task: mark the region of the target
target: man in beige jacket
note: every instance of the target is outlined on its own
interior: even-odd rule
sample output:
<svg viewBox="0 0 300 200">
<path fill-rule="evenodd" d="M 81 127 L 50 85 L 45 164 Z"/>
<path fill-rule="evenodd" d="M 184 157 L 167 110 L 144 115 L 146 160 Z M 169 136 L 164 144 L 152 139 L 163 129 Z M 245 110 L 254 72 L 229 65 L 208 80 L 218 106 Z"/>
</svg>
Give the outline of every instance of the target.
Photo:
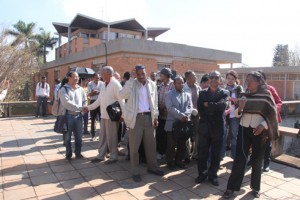
<svg viewBox="0 0 300 200">
<path fill-rule="evenodd" d="M 157 89 L 156 84 L 152 81 L 150 79 L 146 79 L 146 71 L 144 65 L 139 65 L 135 67 L 136 79 L 132 76 L 130 80 L 128 80 L 123 88 L 120 92 L 120 96 L 124 99 L 128 99 L 124 107 L 123 117 L 126 124 L 129 129 L 129 137 L 130 159 L 132 169 L 133 177 L 134 182 L 140 182 L 141 180 L 140 174 L 138 169 L 139 159 L 139 152 L 138 154 L 139 147 L 142 141 L 145 149 L 146 158 L 148 167 L 148 172 L 157 175 L 162 176 L 165 174 L 157 168 L 158 166 L 156 158 L 156 148 L 155 129 L 158 125 Z"/>
</svg>

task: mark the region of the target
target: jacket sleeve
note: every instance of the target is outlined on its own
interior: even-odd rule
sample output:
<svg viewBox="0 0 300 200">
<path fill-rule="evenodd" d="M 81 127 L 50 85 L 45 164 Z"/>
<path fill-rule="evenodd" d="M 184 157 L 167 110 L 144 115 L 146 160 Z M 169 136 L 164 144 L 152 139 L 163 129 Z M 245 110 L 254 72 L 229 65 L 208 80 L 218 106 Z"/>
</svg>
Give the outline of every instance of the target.
<svg viewBox="0 0 300 200">
<path fill-rule="evenodd" d="M 122 87 L 120 83 L 118 82 L 117 81 L 116 87 L 113 89 L 116 91 L 114 91 L 116 95 L 116 97 L 120 105 L 122 111 L 124 112 L 125 101 L 124 100 L 120 95 L 120 91 L 122 90 Z"/>
<path fill-rule="evenodd" d="M 219 102 L 208 102 L 208 111 L 217 111 L 224 112 L 227 107 L 228 107 L 229 97 L 229 92 L 225 91 L 223 91 L 224 93 L 223 92 L 223 97 L 221 98 Z"/>
<path fill-rule="evenodd" d="M 269 87 L 269 89 L 274 100 L 276 107 L 277 113 L 280 113 L 282 105 L 282 101 L 277 92 L 275 88 L 273 87 Z"/>
<path fill-rule="evenodd" d="M 134 80 L 135 79 L 131 78 L 127 81 L 126 82 L 124 86 L 119 92 L 119 94 L 120 98 L 124 99 L 128 99 L 130 97 L 134 81 Z"/>
<path fill-rule="evenodd" d="M 204 98 L 204 93 L 205 91 L 204 90 L 199 92 L 199 96 L 197 101 L 197 105 L 198 113 L 204 113 L 205 112 L 204 101 L 203 96 Z"/>
<path fill-rule="evenodd" d="M 172 99 L 172 91 L 170 91 L 166 93 L 165 104 L 168 112 L 168 116 L 170 114 L 174 117 L 180 120 L 181 119 L 185 116 L 186 116 L 185 114 L 181 112 L 176 108 L 175 107 L 173 103 L 171 97 Z"/>
<path fill-rule="evenodd" d="M 152 85 L 152 89 L 155 95 L 154 100 L 154 110 L 155 112 L 154 119 L 158 119 L 159 112 L 158 109 L 158 93 L 156 83 L 153 83 Z"/>
<path fill-rule="evenodd" d="M 88 105 L 88 109 L 90 110 L 94 110 L 98 107 L 100 106 L 101 100 L 101 90 L 96 101 L 95 100 L 92 104 Z"/>
</svg>

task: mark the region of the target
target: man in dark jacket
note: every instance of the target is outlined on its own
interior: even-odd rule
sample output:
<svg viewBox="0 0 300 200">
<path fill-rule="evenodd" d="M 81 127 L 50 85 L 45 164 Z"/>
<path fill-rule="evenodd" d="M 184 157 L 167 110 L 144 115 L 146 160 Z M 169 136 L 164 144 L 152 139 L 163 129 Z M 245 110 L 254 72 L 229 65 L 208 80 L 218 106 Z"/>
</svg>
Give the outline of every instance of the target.
<svg viewBox="0 0 300 200">
<path fill-rule="evenodd" d="M 223 115 L 225 110 L 228 105 L 229 96 L 229 92 L 219 87 L 220 81 L 220 73 L 217 71 L 212 71 L 209 75 L 210 85 L 207 89 L 200 91 L 198 100 L 197 105 L 198 111 L 200 115 L 199 132 L 198 155 L 198 171 L 199 175 L 194 182 L 199 183 L 204 181 L 208 178 L 213 185 L 218 186 L 219 184 L 217 174 L 220 164 L 220 153 L 223 141 L 224 125 L 224 120 Z M 209 150 L 211 150 L 211 162 L 209 167 L 207 170 L 207 163 L 209 155 Z"/>
</svg>

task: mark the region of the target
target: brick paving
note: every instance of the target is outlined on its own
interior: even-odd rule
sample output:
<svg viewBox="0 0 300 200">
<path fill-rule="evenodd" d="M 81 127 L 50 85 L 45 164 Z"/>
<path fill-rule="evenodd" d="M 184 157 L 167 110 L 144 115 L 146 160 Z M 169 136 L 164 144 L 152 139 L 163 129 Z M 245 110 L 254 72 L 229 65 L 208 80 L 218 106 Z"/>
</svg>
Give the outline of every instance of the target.
<svg viewBox="0 0 300 200">
<path fill-rule="evenodd" d="M 169 171 L 162 162 L 161 167 L 165 173 L 165 177 L 158 177 L 147 173 L 146 166 L 141 164 L 142 178 L 142 183 L 135 183 L 131 178 L 129 162 L 125 160 L 125 156 L 119 156 L 119 162 L 111 165 L 107 165 L 103 163 L 94 164 L 88 161 L 97 154 L 97 141 L 90 141 L 89 136 L 84 136 L 82 153 L 85 158 L 66 161 L 64 157 L 65 148 L 62 144 L 62 135 L 53 132 L 54 117 L 45 118 L 23 117 L 18 118 L 0 118 L 0 131 L 1 155 L 0 164 L 1 168 L 0 191 L 0 199 L 10 200 L 27 199 L 100 199 L 111 200 L 152 199 L 159 199 L 163 200 L 174 199 L 182 200 L 187 199 L 220 199 L 225 189 L 229 175 L 232 163 L 230 158 L 226 156 L 222 163 L 223 168 L 219 172 L 219 176 L 220 186 L 216 187 L 207 182 L 201 184 L 195 185 L 194 180 L 197 175 L 197 165 L 192 161 L 187 170 Z M 300 170 L 272 162 L 270 172 L 262 174 L 261 195 L 260 199 L 300 199 Z M 252 199 L 249 184 L 251 172 L 248 170 L 245 175 L 243 186 L 240 191 L 235 193 L 235 199 Z"/>
</svg>

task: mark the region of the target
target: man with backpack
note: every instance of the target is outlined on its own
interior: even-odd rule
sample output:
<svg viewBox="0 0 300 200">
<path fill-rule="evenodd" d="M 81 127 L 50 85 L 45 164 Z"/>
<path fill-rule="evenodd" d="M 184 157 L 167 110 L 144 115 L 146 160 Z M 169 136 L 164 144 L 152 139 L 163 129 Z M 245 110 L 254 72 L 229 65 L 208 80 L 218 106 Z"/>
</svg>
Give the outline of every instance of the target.
<svg viewBox="0 0 300 200">
<path fill-rule="evenodd" d="M 45 117 L 46 117 L 47 111 L 47 102 L 50 92 L 50 87 L 48 83 L 46 81 L 46 77 L 44 76 L 42 76 L 42 81 L 37 84 L 36 89 L 37 104 L 36 107 L 36 117 L 39 117 L 40 115 L 40 108 L 42 105 L 42 116 Z"/>
</svg>

